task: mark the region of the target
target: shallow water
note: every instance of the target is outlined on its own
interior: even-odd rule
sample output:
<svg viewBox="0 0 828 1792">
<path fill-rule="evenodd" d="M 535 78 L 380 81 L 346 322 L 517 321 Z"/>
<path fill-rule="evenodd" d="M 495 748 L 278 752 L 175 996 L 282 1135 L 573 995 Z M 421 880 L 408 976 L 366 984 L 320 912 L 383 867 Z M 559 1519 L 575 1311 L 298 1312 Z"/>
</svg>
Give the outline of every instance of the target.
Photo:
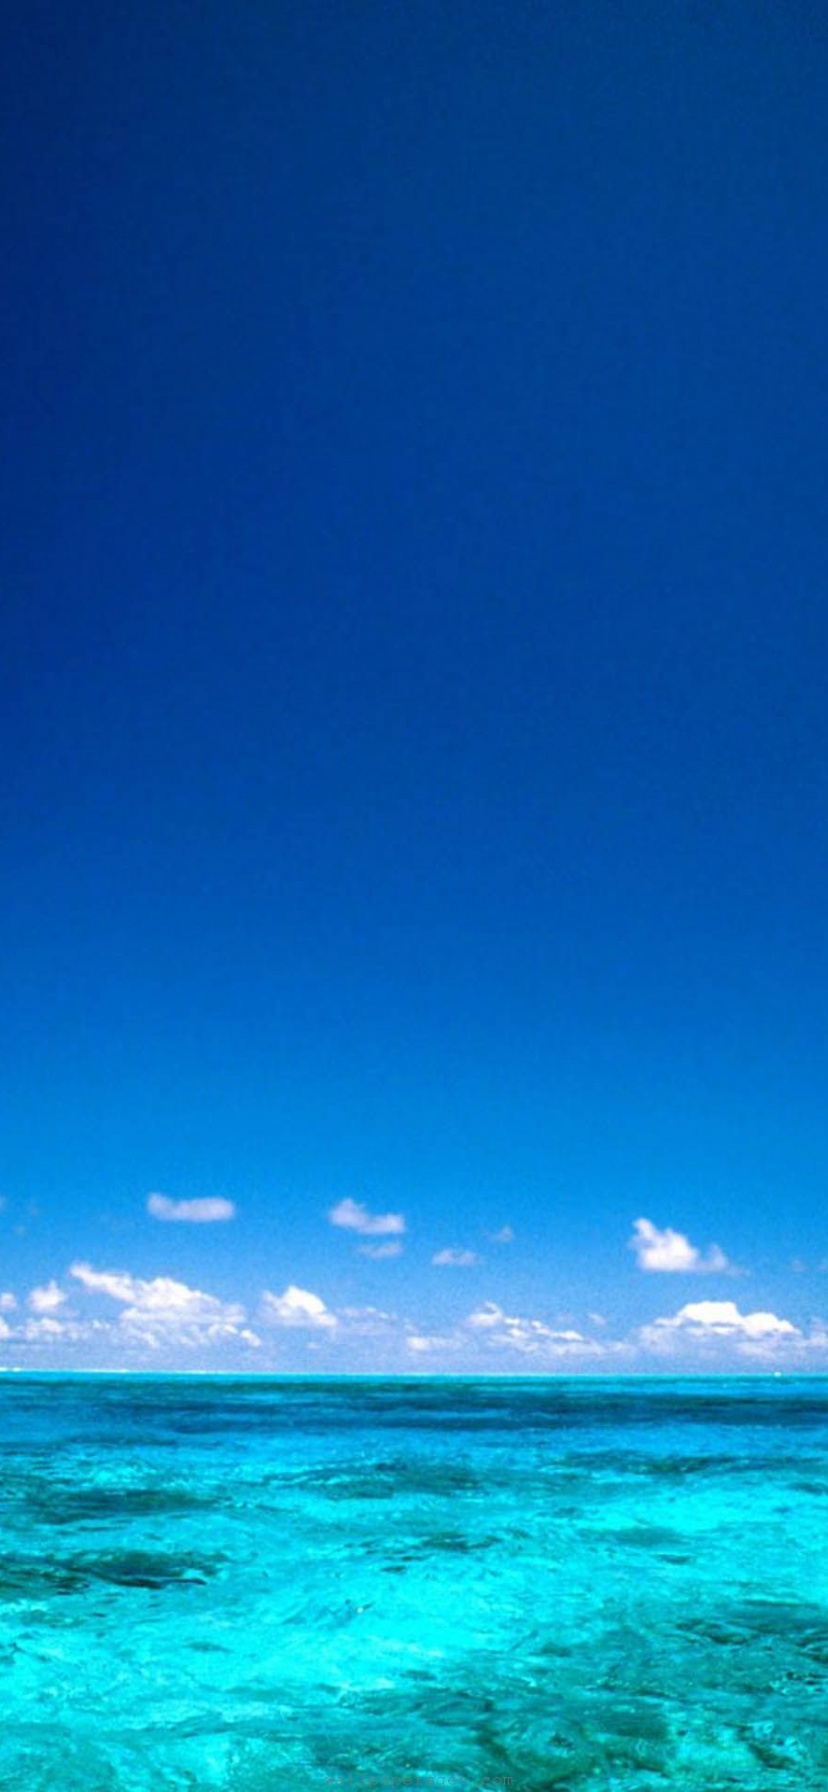
<svg viewBox="0 0 828 1792">
<path fill-rule="evenodd" d="M 818 1380 L 262 1380 L 5 1376 L 0 1384 L 0 1783 L 6 1792 L 156 1792 L 162 1787 L 228 1791 L 459 1792 L 510 1785 L 514 1792 L 662 1792 L 666 1789 L 823 1792 L 828 1782 L 828 1384 Z"/>
</svg>

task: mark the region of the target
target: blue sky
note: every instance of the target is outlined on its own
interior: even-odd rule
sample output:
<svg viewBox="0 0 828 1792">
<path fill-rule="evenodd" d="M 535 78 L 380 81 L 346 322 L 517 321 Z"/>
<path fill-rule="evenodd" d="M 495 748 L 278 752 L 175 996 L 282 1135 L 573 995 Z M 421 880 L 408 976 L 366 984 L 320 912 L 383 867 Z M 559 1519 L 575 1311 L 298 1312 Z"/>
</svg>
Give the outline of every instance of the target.
<svg viewBox="0 0 828 1792">
<path fill-rule="evenodd" d="M 826 834 L 825 371 L 828 38 L 818 5 L 525 3 L 94 4 L 63 11 L 14 0 L 5 24 L 11 77 L 0 164 L 10 273 L 4 305 L 2 703 L 3 1076 L 0 1363 L 27 1365 L 587 1370 L 786 1366 L 827 1369 Z"/>
</svg>

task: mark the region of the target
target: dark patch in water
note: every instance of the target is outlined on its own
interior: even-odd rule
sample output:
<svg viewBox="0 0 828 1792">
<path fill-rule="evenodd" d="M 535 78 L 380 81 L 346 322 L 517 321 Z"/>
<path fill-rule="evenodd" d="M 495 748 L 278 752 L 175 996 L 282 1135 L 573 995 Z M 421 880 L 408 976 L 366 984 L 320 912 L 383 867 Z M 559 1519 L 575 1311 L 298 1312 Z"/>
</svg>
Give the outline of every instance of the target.
<svg viewBox="0 0 828 1792">
<path fill-rule="evenodd" d="M 667 1545 L 687 1544 L 686 1535 L 668 1526 L 639 1524 L 611 1528 L 583 1527 L 579 1533 L 581 1537 L 604 1544 L 615 1544 L 643 1550 L 658 1550 Z"/>
<path fill-rule="evenodd" d="M 776 1601 L 757 1599 L 728 1603 L 719 1613 L 694 1615 L 679 1621 L 676 1628 L 688 1635 L 724 1648 L 737 1648 L 754 1643 L 774 1645 L 785 1644 L 802 1651 L 813 1661 L 828 1664 L 828 1611 L 817 1603 Z"/>
<path fill-rule="evenodd" d="M 678 1453 L 662 1456 L 652 1456 L 636 1450 L 620 1449 L 611 1451 L 567 1452 L 547 1473 L 551 1484 L 568 1476 L 579 1479 L 585 1476 L 615 1476 L 626 1484 L 632 1476 L 660 1482 L 681 1484 L 692 1478 L 747 1477 L 752 1479 L 808 1471 L 817 1476 L 824 1471 L 824 1462 L 819 1456 L 809 1457 L 802 1454 L 758 1452 L 754 1450 L 740 1456 L 717 1450 L 709 1450 L 703 1455 Z M 814 1482 L 813 1491 L 828 1492 L 828 1481 Z M 828 1411 L 824 1419 L 828 1426 Z"/>
<path fill-rule="evenodd" d="M 7 1556 L 0 1560 L 0 1599 L 10 1601 L 43 1599 L 58 1595 L 83 1593 L 96 1583 L 127 1588 L 159 1589 L 186 1584 L 206 1584 L 217 1571 L 217 1559 L 140 1550 L 126 1550 L 95 1554 L 78 1554 L 62 1557 Z"/>
<path fill-rule="evenodd" d="M 212 1502 L 182 1489 L 154 1487 L 84 1487 L 38 1489 L 29 1496 L 28 1504 L 32 1516 L 39 1522 L 51 1525 L 72 1525 L 77 1523 L 112 1520 L 120 1522 L 133 1517 L 155 1516 L 185 1512 L 207 1506 L 212 1508 Z"/>
<path fill-rule="evenodd" d="M 411 1541 L 407 1547 L 390 1548 L 381 1540 L 367 1544 L 365 1554 L 382 1556 L 382 1570 L 386 1573 L 403 1573 L 411 1564 L 426 1563 L 436 1556 L 446 1555 L 469 1556 L 484 1553 L 494 1547 L 502 1546 L 504 1540 L 502 1536 L 492 1535 L 477 1537 L 468 1537 L 459 1532 L 436 1531 L 427 1533 Z"/>
<path fill-rule="evenodd" d="M 431 1462 L 426 1459 L 402 1458 L 394 1460 L 381 1460 L 369 1469 L 356 1465 L 350 1469 L 320 1467 L 280 1477 L 283 1485 L 317 1491 L 330 1501 L 377 1501 L 397 1499 L 401 1496 L 451 1497 L 460 1493 L 479 1491 L 485 1484 L 477 1473 L 456 1462 Z"/>
</svg>

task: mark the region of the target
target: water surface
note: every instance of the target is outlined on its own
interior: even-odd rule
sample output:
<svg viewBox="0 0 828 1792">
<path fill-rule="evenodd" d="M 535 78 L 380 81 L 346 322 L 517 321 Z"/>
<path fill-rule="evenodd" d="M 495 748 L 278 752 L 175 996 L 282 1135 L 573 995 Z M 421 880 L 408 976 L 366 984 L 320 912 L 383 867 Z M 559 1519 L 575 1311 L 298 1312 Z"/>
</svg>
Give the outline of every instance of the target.
<svg viewBox="0 0 828 1792">
<path fill-rule="evenodd" d="M 828 1384 L 820 1380 L 325 1380 L 12 1376 L 0 1381 L 0 1785 L 9 1792 L 158 1792 L 159 1787 L 230 1791 L 473 1792 L 509 1784 L 516 1792 L 817 1791 L 828 1786 Z"/>
</svg>

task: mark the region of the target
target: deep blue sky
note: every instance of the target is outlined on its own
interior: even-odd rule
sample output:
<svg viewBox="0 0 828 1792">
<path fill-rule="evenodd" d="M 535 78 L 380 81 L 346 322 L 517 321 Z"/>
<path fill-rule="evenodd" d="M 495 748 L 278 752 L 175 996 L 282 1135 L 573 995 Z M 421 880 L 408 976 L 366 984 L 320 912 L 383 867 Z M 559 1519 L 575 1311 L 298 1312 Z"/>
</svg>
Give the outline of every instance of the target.
<svg viewBox="0 0 828 1792">
<path fill-rule="evenodd" d="M 826 1067 L 828 632 L 826 597 L 828 30 L 822 5 L 595 0 L 309 0 L 11 3 L 4 16 L 7 101 L 0 129 L 4 238 L 2 844 L 4 1105 L 0 1152 L 4 1287 L 18 1296 L 6 1360 L 115 1360 L 122 1332 L 90 1340 L 75 1261 L 149 1280 L 167 1275 L 255 1314 L 261 1288 L 315 1292 L 332 1312 L 371 1304 L 397 1316 L 387 1360 L 407 1361 L 401 1325 L 450 1341 L 420 1354 L 436 1367 L 467 1361 L 455 1327 L 486 1301 L 517 1318 L 629 1339 L 631 1328 L 704 1300 L 787 1316 L 803 1333 L 828 1306 Z M 637 1216 L 723 1250 L 749 1277 L 641 1271 L 627 1243 Z M 304 1364 L 309 1345 L 356 1367 L 378 1359 L 339 1325 L 271 1325 L 258 1360 Z M 378 1263 L 354 1253 L 362 1236 L 325 1218 L 342 1199 L 406 1216 L 403 1254 Z M 26 1289 L 54 1278 L 72 1294 L 75 1334 L 23 1337 Z M 163 1223 L 144 1212 L 148 1193 L 234 1202 L 232 1223 Z M 527 1356 L 493 1324 L 491 1362 Z M 477 1266 L 433 1266 L 445 1246 L 479 1253 Z"/>
</svg>

